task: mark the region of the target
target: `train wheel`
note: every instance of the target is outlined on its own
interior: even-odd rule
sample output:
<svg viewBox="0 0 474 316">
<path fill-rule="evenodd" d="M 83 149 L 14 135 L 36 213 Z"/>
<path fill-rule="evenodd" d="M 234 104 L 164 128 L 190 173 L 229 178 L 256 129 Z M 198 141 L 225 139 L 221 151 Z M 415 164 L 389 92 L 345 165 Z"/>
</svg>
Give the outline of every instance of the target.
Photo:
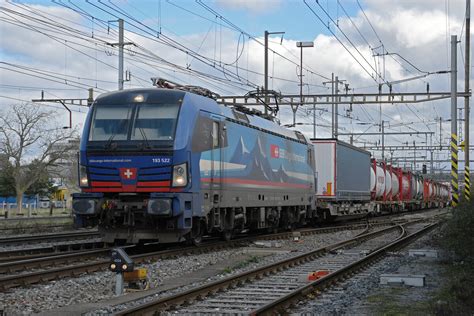
<svg viewBox="0 0 474 316">
<path fill-rule="evenodd" d="M 191 241 L 192 245 L 196 246 L 200 246 L 202 242 L 203 238 L 202 235 L 198 235 L 200 236 L 195 236 L 191 237 Z"/>
<path fill-rule="evenodd" d="M 222 233 L 222 239 L 226 241 L 230 241 L 232 239 L 233 235 L 233 231 L 231 230 L 224 230 Z"/>
<path fill-rule="evenodd" d="M 199 246 L 202 243 L 204 230 L 204 226 L 200 221 L 196 220 L 197 221 L 193 221 L 193 227 L 190 233 L 189 234 L 188 240 L 190 243 L 191 244 L 195 246 Z"/>
</svg>

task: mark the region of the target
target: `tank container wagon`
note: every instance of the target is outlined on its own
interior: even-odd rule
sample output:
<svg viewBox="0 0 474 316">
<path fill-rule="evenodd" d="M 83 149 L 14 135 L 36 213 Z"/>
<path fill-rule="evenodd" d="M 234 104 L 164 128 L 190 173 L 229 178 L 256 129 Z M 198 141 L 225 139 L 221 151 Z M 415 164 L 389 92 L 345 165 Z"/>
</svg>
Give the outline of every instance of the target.
<svg viewBox="0 0 474 316">
<path fill-rule="evenodd" d="M 392 166 L 372 158 L 371 181 L 372 198 L 375 204 L 374 209 L 376 213 L 396 212 L 406 210 L 414 210 L 435 207 L 439 205 L 446 205 L 448 197 L 447 192 L 443 193 L 443 203 L 434 203 L 434 199 L 441 196 L 441 184 L 435 182 L 427 177 L 402 168 Z M 436 190 L 435 186 L 439 186 L 439 195 L 433 195 L 425 192 L 427 190 Z"/>
<path fill-rule="evenodd" d="M 177 89 L 130 89 L 102 94 L 95 100 L 88 113 L 81 141 L 79 159 L 79 174 L 81 193 L 73 194 L 73 208 L 75 216 L 81 224 L 96 223 L 107 242 L 120 241 L 130 243 L 152 240 L 164 243 L 187 241 L 200 242 L 204 234 L 216 234 L 228 239 L 235 233 L 251 230 L 269 230 L 292 227 L 316 219 L 314 158 L 313 145 L 300 133 L 284 128 L 270 120 L 236 108 L 220 105 L 207 93 L 200 95 L 182 87 Z"/>
</svg>

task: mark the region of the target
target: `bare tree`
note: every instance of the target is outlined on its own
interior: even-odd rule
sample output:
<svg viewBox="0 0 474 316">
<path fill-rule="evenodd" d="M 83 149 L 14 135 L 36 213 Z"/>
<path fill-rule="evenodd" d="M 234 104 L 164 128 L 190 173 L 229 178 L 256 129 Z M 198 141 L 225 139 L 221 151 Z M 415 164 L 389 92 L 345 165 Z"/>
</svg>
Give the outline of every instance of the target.
<svg viewBox="0 0 474 316">
<path fill-rule="evenodd" d="M 10 161 L 12 166 L 11 173 L 14 183 L 17 198 L 18 212 L 21 213 L 22 209 L 23 194 L 47 169 L 71 150 L 67 143 L 75 134 L 75 130 L 65 130 L 61 128 L 55 128 L 54 123 L 54 112 L 48 112 L 42 111 L 39 107 L 26 104 L 18 104 L 12 106 L 10 111 L 3 113 L 0 117 L 0 154 Z"/>
</svg>

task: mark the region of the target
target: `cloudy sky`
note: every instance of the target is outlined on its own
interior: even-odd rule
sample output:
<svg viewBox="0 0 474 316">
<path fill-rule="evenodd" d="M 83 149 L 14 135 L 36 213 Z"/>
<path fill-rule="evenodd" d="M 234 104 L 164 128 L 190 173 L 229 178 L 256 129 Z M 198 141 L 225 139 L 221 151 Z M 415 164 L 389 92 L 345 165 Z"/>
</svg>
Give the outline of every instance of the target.
<svg viewBox="0 0 474 316">
<path fill-rule="evenodd" d="M 151 86 L 150 77 L 162 77 L 179 83 L 199 85 L 223 95 L 242 95 L 263 85 L 263 35 L 265 30 L 272 32 L 285 31 L 284 35 L 271 36 L 269 58 L 270 88 L 286 94 L 299 94 L 299 51 L 296 41 L 314 41 L 314 48 L 304 48 L 304 92 L 312 94 L 330 93 L 330 86 L 322 84 L 334 74 L 349 84 L 350 93 L 377 93 L 380 83 L 396 81 L 424 75 L 433 72 L 450 70 L 450 35 L 457 35 L 460 40 L 458 55 L 458 91 L 464 89 L 464 32 L 465 0 L 227 0 L 151 0 L 129 1 L 125 0 L 77 1 L 58 0 L 50 1 L 0 1 L 0 103 L 5 112 L 12 104 L 40 97 L 42 89 L 46 98 L 87 98 L 87 88 L 94 88 L 96 95 L 117 89 L 118 55 L 116 47 L 109 45 L 118 41 L 117 18 L 124 18 L 126 42 L 133 43 L 125 49 L 125 69 L 131 73 L 131 80 L 125 83 L 126 88 Z M 386 137 L 385 145 L 440 143 L 439 118 L 450 119 L 450 99 L 428 103 L 412 104 L 339 106 L 340 132 L 378 132 L 383 119 L 386 132 L 408 131 L 433 132 L 432 139 L 423 135 L 393 135 Z M 449 91 L 449 75 L 433 74 L 425 77 L 393 85 L 393 92 L 425 92 L 429 83 L 430 91 Z M 317 106 L 317 137 L 330 137 L 331 107 Z M 312 114 L 303 107 L 297 114 L 298 129 L 312 137 Z M 53 104 L 43 104 L 44 109 L 57 111 L 58 125 L 68 125 L 67 111 Z M 374 145 L 381 141 L 379 136 L 362 135 L 354 137 L 356 145 Z M 72 107 L 74 125 L 81 129 L 87 107 Z M 441 144 L 449 145 L 450 122 L 442 122 Z M 292 122 L 291 109 L 283 108 L 279 117 L 283 125 Z M 413 152 L 394 152 L 394 157 L 413 156 Z M 445 158 L 449 155 L 445 152 L 434 152 L 434 158 Z M 388 85 L 382 85 L 382 91 L 388 92 Z M 428 154 L 423 151 L 419 151 L 418 158 Z M 463 99 L 458 99 L 458 106 L 463 107 Z"/>
</svg>

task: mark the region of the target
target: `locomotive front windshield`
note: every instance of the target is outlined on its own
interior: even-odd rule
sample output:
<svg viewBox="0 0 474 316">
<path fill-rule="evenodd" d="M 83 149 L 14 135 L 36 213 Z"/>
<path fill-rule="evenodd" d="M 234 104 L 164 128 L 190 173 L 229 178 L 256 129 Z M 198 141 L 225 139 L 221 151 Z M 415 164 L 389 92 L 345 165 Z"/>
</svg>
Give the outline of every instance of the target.
<svg viewBox="0 0 474 316">
<path fill-rule="evenodd" d="M 96 105 L 93 115 L 92 120 L 89 139 L 91 141 L 147 141 L 174 140 L 177 120 L 179 109 L 179 104 L 159 104 L 141 103 L 139 104 L 115 105 Z"/>
<path fill-rule="evenodd" d="M 89 140 L 94 141 L 107 141 L 112 137 L 116 140 L 126 140 L 130 123 L 132 111 L 132 107 L 129 105 L 97 105 L 94 112 Z"/>
</svg>

